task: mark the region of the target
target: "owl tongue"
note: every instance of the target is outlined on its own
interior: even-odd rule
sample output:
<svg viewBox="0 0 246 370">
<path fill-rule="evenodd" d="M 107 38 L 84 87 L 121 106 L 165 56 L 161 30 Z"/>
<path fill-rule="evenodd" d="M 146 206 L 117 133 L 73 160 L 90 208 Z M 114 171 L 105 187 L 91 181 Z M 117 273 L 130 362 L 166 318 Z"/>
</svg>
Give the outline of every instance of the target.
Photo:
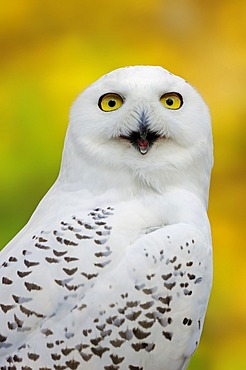
<svg viewBox="0 0 246 370">
<path fill-rule="evenodd" d="M 149 148 L 149 141 L 147 139 L 143 139 L 139 138 L 138 140 L 137 138 L 137 145 L 139 150 L 142 155 L 146 154 L 148 152 Z"/>
</svg>

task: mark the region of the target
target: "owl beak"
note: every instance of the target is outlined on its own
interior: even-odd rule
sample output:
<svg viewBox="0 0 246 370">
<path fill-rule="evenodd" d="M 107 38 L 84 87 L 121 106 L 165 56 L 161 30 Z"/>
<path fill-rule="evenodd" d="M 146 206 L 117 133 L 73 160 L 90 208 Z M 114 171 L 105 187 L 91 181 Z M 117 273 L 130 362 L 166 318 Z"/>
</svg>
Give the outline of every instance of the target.
<svg viewBox="0 0 246 370">
<path fill-rule="evenodd" d="M 130 134 L 126 136 L 121 134 L 121 138 L 126 140 L 128 141 L 143 155 L 147 154 L 150 149 L 156 140 L 160 138 L 160 135 L 156 132 L 153 131 L 149 129 L 148 120 L 148 119 L 144 113 L 142 113 L 139 117 L 139 128 L 137 131 L 133 131 L 129 133 Z"/>
<path fill-rule="evenodd" d="M 154 132 L 149 129 L 149 119 L 145 112 L 142 112 L 139 116 L 139 131 L 132 134 L 132 137 L 134 137 L 134 140 L 132 140 L 132 144 L 139 150 L 139 152 L 143 155 L 147 154 L 149 150 L 157 139 L 160 137 L 158 133 Z"/>
<path fill-rule="evenodd" d="M 150 147 L 150 143 L 148 139 L 148 129 L 146 124 L 142 124 L 140 125 L 139 134 L 139 138 L 136 138 L 136 142 L 135 142 L 138 148 L 138 149 L 142 155 L 146 154 L 149 151 Z"/>
<path fill-rule="evenodd" d="M 138 139 L 137 142 L 138 148 L 141 154 L 143 155 L 147 153 L 149 151 L 150 147 L 149 143 L 147 139 L 143 140 L 142 139 Z"/>
<path fill-rule="evenodd" d="M 120 138 L 126 140 L 131 143 L 134 148 L 135 148 L 143 155 L 147 154 L 150 149 L 155 142 L 156 141 L 161 137 L 158 133 L 151 131 L 146 128 L 145 129 L 141 128 L 140 127 L 139 131 L 133 131 L 129 133 L 130 134 L 126 136 L 121 134 Z"/>
</svg>

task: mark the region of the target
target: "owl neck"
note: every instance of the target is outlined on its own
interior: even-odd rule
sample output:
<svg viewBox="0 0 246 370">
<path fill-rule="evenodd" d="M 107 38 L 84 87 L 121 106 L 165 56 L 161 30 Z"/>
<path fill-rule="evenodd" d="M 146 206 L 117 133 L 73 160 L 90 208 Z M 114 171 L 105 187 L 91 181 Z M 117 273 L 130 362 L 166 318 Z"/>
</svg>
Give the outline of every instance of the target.
<svg viewBox="0 0 246 370">
<path fill-rule="evenodd" d="M 138 180 L 134 180 L 130 170 L 125 168 L 112 167 L 99 161 L 94 160 L 90 156 L 82 155 L 78 158 L 73 151 L 69 150 L 69 156 L 65 148 L 63 156 L 61 168 L 57 181 L 60 187 L 66 191 L 79 191 L 84 189 L 96 196 L 109 191 L 116 193 L 122 193 L 123 195 L 126 193 L 137 193 L 139 186 Z M 71 163 L 71 158 L 73 159 Z"/>
<path fill-rule="evenodd" d="M 67 192 L 84 190 L 95 196 L 110 193 L 114 197 L 125 200 L 133 196 L 140 196 L 144 194 L 150 195 L 152 193 L 165 194 L 176 189 L 178 191 L 182 190 L 190 192 L 201 200 L 205 208 L 207 208 L 210 178 L 209 163 L 201 165 L 201 162 L 197 163 L 192 163 L 190 170 L 186 167 L 185 169 L 174 172 L 149 168 L 144 171 L 140 169 L 134 170 L 125 166 L 118 167 L 105 163 L 98 158 L 88 155 L 84 152 L 78 153 L 71 144 L 71 140 L 66 140 L 60 173 L 56 185 L 60 187 L 62 190 Z M 194 165 L 196 168 L 194 172 Z"/>
</svg>

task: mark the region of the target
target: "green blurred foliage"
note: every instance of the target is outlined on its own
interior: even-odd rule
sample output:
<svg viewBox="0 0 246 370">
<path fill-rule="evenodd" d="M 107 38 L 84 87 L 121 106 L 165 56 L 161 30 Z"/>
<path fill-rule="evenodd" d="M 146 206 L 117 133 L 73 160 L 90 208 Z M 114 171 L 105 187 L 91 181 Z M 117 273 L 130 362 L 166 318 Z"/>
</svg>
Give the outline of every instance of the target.
<svg viewBox="0 0 246 370">
<path fill-rule="evenodd" d="M 144 0 L 126 0 L 120 3 L 110 0 L 87 2 L 76 0 L 67 1 L 29 0 L 12 0 L 0 3 L 0 42 L 1 46 L 0 71 L 0 102 L 1 110 L 0 135 L 0 247 L 4 246 L 27 221 L 39 201 L 54 181 L 58 173 L 64 137 L 67 125 L 70 105 L 80 91 L 100 76 L 117 67 L 135 64 L 146 64 L 161 65 L 173 72 L 184 77 L 199 89 L 209 106 L 212 113 L 215 151 L 215 163 L 211 187 L 209 211 L 213 234 L 214 254 L 214 284 L 201 343 L 189 366 L 189 370 L 241 370 L 246 367 L 246 320 L 245 267 L 246 251 L 244 238 L 245 216 L 245 193 L 246 111 L 245 96 L 246 74 L 246 2 L 242 0 Z"/>
</svg>

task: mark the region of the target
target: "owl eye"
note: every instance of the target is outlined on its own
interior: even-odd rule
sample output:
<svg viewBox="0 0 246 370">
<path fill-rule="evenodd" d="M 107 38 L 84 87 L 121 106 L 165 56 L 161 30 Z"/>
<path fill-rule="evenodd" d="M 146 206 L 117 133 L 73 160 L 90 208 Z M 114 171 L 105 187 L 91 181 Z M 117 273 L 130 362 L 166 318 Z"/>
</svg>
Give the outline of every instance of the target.
<svg viewBox="0 0 246 370">
<path fill-rule="evenodd" d="M 122 106 L 123 102 L 123 100 L 121 96 L 115 93 L 108 93 L 100 97 L 98 104 L 100 109 L 106 112 L 112 111 L 116 110 Z"/>
<path fill-rule="evenodd" d="M 171 93 L 167 93 L 161 96 L 160 100 L 161 102 L 164 106 L 165 107 L 169 109 L 176 110 L 180 108 L 182 106 L 183 102 L 182 96 L 180 94 L 173 92 L 169 92 Z"/>
</svg>

